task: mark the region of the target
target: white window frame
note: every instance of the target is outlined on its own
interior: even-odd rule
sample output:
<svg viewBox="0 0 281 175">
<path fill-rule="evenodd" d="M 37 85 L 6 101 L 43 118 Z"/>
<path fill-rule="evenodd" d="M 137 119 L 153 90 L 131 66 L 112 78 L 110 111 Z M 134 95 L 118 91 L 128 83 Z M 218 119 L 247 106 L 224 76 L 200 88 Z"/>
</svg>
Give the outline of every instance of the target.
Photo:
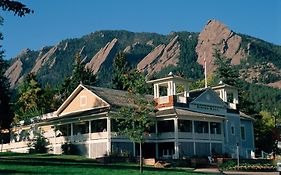
<svg viewBox="0 0 281 175">
<path fill-rule="evenodd" d="M 80 104 L 81 108 L 82 106 L 86 106 L 87 104 L 87 96 L 83 95 L 81 96 L 80 97 Z"/>
</svg>

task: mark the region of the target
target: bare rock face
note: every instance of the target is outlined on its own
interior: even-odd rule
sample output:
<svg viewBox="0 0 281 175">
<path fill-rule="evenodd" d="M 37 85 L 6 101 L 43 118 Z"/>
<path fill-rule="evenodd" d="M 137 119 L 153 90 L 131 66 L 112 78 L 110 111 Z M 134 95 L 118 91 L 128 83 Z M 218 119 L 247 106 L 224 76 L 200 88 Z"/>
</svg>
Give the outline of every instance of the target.
<svg viewBox="0 0 281 175">
<path fill-rule="evenodd" d="M 131 51 L 137 46 L 141 44 L 139 42 L 135 42 L 135 43 L 126 47 L 123 51 L 125 53 L 131 53 Z"/>
<path fill-rule="evenodd" d="M 245 50 L 240 47 L 241 45 L 242 39 L 241 37 L 230 30 L 223 24 L 216 20 L 209 20 L 207 24 L 204 29 L 203 29 L 199 35 L 198 39 L 198 43 L 196 47 L 196 51 L 198 56 L 198 63 L 204 66 L 204 57 L 206 58 L 207 68 L 207 72 L 213 72 L 215 68 L 214 63 L 213 53 L 214 49 L 218 49 L 222 54 L 224 56 L 232 59 L 231 62 L 234 65 L 240 64 L 240 60 L 245 57 Z"/>
<path fill-rule="evenodd" d="M 40 52 L 35 64 L 31 71 L 32 72 L 36 74 L 37 74 L 37 73 L 42 66 L 52 57 L 58 48 L 59 47 L 55 46 L 51 48 L 48 52 L 43 55 L 42 56 L 42 51 Z M 54 64 L 56 63 L 51 63 L 51 65 Z"/>
<path fill-rule="evenodd" d="M 23 69 L 22 66 L 23 64 L 21 60 L 19 59 L 18 59 L 6 70 L 5 75 L 5 76 L 9 78 L 11 88 L 14 88 L 17 83 L 19 82 L 21 73 Z"/>
<path fill-rule="evenodd" d="M 281 80 L 273 83 L 266 84 L 268 85 L 266 86 L 269 86 L 275 88 L 281 89 Z"/>
<path fill-rule="evenodd" d="M 148 74 L 151 74 L 155 72 L 159 72 L 162 69 L 170 65 L 172 65 L 176 66 L 179 60 L 180 50 L 180 45 L 178 41 L 178 35 L 171 40 L 167 46 L 166 46 L 163 44 L 159 45 L 142 60 L 138 63 L 137 68 L 139 71 L 143 72 L 147 71 Z"/>
<path fill-rule="evenodd" d="M 113 49 L 116 45 L 118 40 L 115 37 L 112 41 L 107 43 L 105 47 L 101 48 L 97 54 L 93 57 L 89 63 L 87 63 L 85 67 L 93 72 L 93 74 L 96 74 L 99 70 L 102 64 L 108 57 L 109 56 Z"/>
</svg>

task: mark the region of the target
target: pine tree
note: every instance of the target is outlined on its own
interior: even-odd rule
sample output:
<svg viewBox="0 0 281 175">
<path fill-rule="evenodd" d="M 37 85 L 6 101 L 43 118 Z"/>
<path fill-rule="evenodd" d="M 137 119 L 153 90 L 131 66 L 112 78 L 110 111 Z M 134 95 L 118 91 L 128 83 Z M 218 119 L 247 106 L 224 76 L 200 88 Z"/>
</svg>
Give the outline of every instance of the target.
<svg viewBox="0 0 281 175">
<path fill-rule="evenodd" d="M 215 70 L 216 77 L 218 80 L 223 82 L 223 83 L 237 87 L 239 86 L 239 73 L 237 69 L 231 65 L 231 59 L 225 57 L 220 54 L 219 50 L 215 49 L 213 56 L 215 59 L 215 64 L 217 67 L 216 72 Z"/>
<path fill-rule="evenodd" d="M 145 94 L 148 93 L 148 87 L 145 81 L 145 79 L 144 75 L 135 68 L 132 68 L 126 58 L 124 54 L 121 52 L 122 53 L 118 53 L 113 62 L 113 76 L 112 80 L 113 88 L 116 89 L 122 90 L 126 90 L 133 93 Z"/>
<path fill-rule="evenodd" d="M 122 90 L 126 90 L 126 88 L 124 84 L 125 78 L 125 73 L 126 75 L 130 68 L 130 66 L 129 63 L 126 58 L 124 54 L 125 53 L 119 52 L 116 56 L 114 60 L 113 61 L 113 75 L 112 80 L 113 88 L 116 89 Z"/>
<path fill-rule="evenodd" d="M 81 61 L 81 56 L 80 54 L 76 54 L 75 57 L 75 62 L 73 66 L 73 70 L 71 76 L 66 77 L 59 90 L 59 93 L 61 97 L 61 100 L 64 101 L 72 92 L 77 86 L 81 83 L 88 85 L 95 85 L 96 81 L 96 77 L 92 72 L 91 70 L 85 68 L 85 63 Z"/>
<path fill-rule="evenodd" d="M 10 85 L 8 79 L 5 75 L 4 75 L 8 65 L 7 66 L 7 62 L 3 59 L 4 55 L 3 56 L 4 52 L 5 51 L 1 50 L 2 46 L 0 44 L 0 128 L 9 128 L 12 120 L 12 114 L 10 102 L 11 94 L 10 89 L 9 91 Z M 2 24 L 3 20 L 0 16 L 0 27 Z M 3 37 L 1 32 L 0 35 L 0 40 L 3 40 Z"/>
<path fill-rule="evenodd" d="M 41 86 L 36 79 L 35 75 L 33 73 L 29 73 L 22 83 L 19 85 L 18 94 L 18 101 L 17 101 L 15 106 L 16 108 L 16 112 L 14 120 L 16 123 L 17 121 L 33 117 L 44 114 L 46 110 L 47 106 L 42 102 L 44 102 L 43 97 L 44 99 L 44 92 L 41 87 Z"/>
<path fill-rule="evenodd" d="M 10 85 L 8 79 L 5 75 L 4 75 L 7 68 L 7 62 L 3 59 L 4 55 L 4 51 L 2 49 L 2 45 L 0 45 L 0 129 L 3 128 L 9 128 L 12 121 L 13 112 L 12 112 L 10 103 L 11 95 L 10 89 L 9 91 Z M 0 3 L 0 8 L 4 11 L 10 11 L 14 12 L 14 15 L 16 15 L 20 17 L 25 16 L 25 14 L 33 13 L 33 10 L 30 9 L 20 2 L 16 1 L 5 0 L 1 0 Z M 3 24 L 3 19 L 0 15 L 0 26 L 4 25 Z M 3 39 L 3 35 L 0 31 L 0 41 L 4 40 Z"/>
</svg>

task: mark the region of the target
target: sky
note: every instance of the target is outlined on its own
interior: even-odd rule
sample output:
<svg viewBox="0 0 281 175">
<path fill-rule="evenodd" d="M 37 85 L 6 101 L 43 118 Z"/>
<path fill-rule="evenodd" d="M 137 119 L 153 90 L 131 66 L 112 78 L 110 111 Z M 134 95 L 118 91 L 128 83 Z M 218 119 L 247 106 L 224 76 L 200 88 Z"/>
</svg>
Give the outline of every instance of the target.
<svg viewBox="0 0 281 175">
<path fill-rule="evenodd" d="M 34 13 L 21 18 L 13 15 L 13 13 L 0 11 L 0 16 L 4 17 L 4 24 L 0 28 L 0 32 L 4 34 L 4 39 L 1 43 L 5 52 L 5 59 L 9 59 L 16 56 L 22 50 L 26 48 L 37 50 L 45 46 L 49 46 L 54 45 L 64 39 L 71 38 L 76 38 L 100 30 L 126 30 L 134 32 L 153 32 L 163 34 L 167 34 L 173 31 L 179 31 L 200 32 L 204 27 L 209 19 L 217 19 L 226 25 L 235 32 L 250 35 L 281 46 L 281 0 L 83 0 L 79 1 L 75 0 L 17 0 L 27 5 Z"/>
</svg>

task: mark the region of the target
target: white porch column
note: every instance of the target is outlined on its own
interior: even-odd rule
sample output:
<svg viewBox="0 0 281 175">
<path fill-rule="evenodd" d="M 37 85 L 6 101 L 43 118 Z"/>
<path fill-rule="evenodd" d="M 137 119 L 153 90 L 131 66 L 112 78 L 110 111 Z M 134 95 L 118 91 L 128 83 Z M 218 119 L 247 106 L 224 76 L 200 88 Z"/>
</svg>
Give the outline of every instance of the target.
<svg viewBox="0 0 281 175">
<path fill-rule="evenodd" d="M 210 156 L 212 154 L 212 150 L 211 137 L 211 127 L 210 129 L 211 126 L 209 121 L 208 123 L 208 129 L 209 137 L 210 143 L 209 141 L 209 146 Z"/>
<path fill-rule="evenodd" d="M 184 86 L 184 97 L 189 97 L 189 87 L 187 83 L 185 83 Z"/>
<path fill-rule="evenodd" d="M 194 133 L 195 135 L 195 127 L 194 120 L 192 120 L 192 133 L 193 147 L 193 155 L 196 155 L 196 148 L 195 137 Z"/>
<path fill-rule="evenodd" d="M 226 137 L 225 143 L 228 144 L 228 120 L 226 120 L 228 119 L 224 120 L 225 128 L 224 126 L 225 135 L 225 139 Z"/>
<path fill-rule="evenodd" d="M 88 131 L 89 131 L 88 135 L 88 139 L 89 145 L 88 146 L 89 150 L 88 153 L 89 153 L 88 157 L 91 158 L 91 120 L 89 120 L 89 123 L 88 128 L 89 126 Z"/>
<path fill-rule="evenodd" d="M 110 155 L 111 151 L 111 123 L 110 116 L 109 118 L 107 114 L 107 154 Z"/>
<path fill-rule="evenodd" d="M 73 123 L 71 123 L 71 142 L 73 142 Z"/>
<path fill-rule="evenodd" d="M 54 138 L 53 149 L 53 153 L 56 154 L 56 146 L 55 148 L 56 144 L 56 129 L 54 125 Z"/>
<path fill-rule="evenodd" d="M 173 88 L 173 94 L 171 95 L 176 95 L 176 83 L 174 82 L 172 82 Z"/>
<path fill-rule="evenodd" d="M 158 84 L 154 84 L 154 98 L 159 98 L 159 85 Z"/>
<path fill-rule="evenodd" d="M 178 118 L 175 118 L 174 121 L 174 129 L 175 143 L 174 147 L 175 145 L 175 159 L 179 159 L 179 151 L 178 136 Z"/>
<path fill-rule="evenodd" d="M 156 139 L 155 148 L 155 153 L 156 151 L 155 156 L 157 160 L 159 158 L 159 154 L 158 145 L 157 138 Z M 156 120 L 155 127 L 155 133 L 156 137 L 158 136 L 158 127 L 157 122 Z"/>
</svg>

